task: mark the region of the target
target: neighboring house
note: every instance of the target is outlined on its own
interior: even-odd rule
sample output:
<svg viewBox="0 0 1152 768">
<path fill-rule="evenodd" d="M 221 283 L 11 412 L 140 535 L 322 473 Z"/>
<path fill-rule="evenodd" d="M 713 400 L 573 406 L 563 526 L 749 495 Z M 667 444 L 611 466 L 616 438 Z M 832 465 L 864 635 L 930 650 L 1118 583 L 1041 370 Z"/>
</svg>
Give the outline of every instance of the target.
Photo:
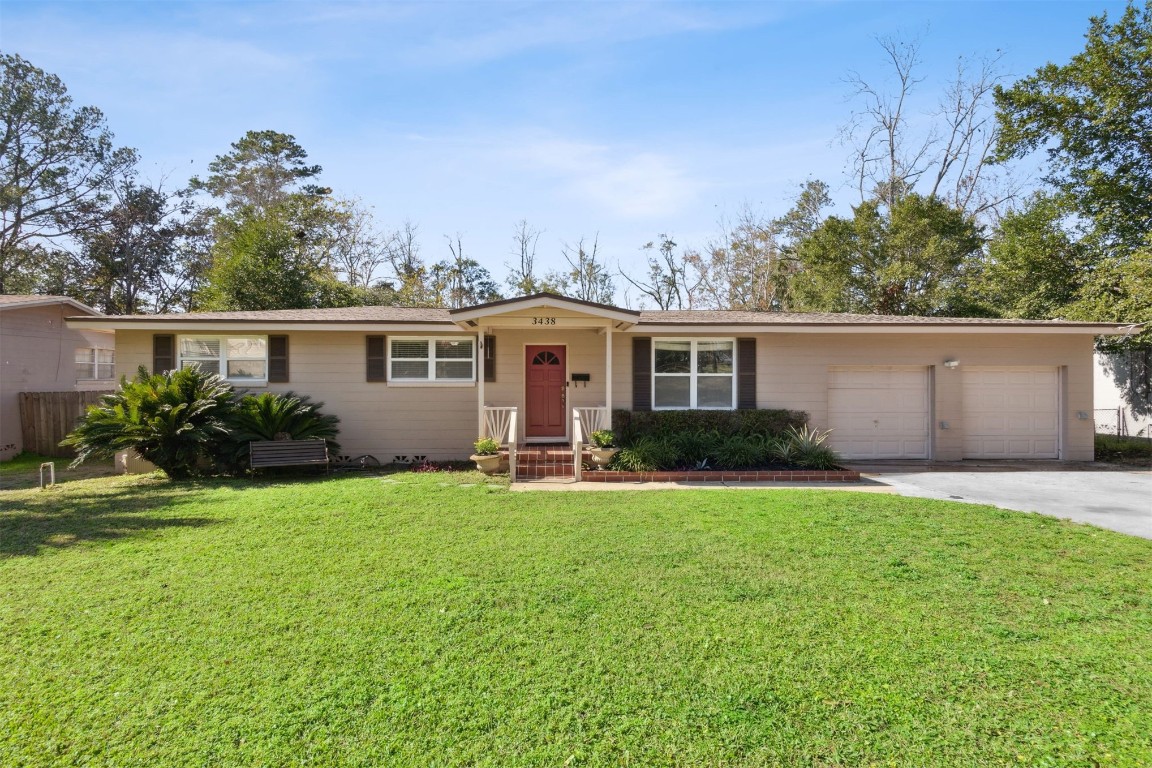
<svg viewBox="0 0 1152 768">
<path fill-rule="evenodd" d="M 99 316 L 99 311 L 66 297 L 34 295 L 0 295 L 0 461 L 11 458 L 22 450 L 22 442 L 18 394 L 22 392 L 45 392 L 113 389 L 115 373 L 115 336 L 109 329 L 81 329 L 68 327 L 64 321 L 67 316 Z"/>
<path fill-rule="evenodd" d="M 1152 437 L 1152 353 L 1145 349 L 1113 353 L 1097 352 L 1095 356 L 1095 367 L 1094 395 L 1096 430 L 1101 433 Z"/>
<path fill-rule="evenodd" d="M 239 387 L 307 393 L 342 419 L 340 441 L 348 454 L 370 453 L 382 461 L 463 458 L 480 432 L 501 429 L 514 411 L 517 443 L 572 441 L 577 413 L 584 433 L 602 424 L 609 410 L 786 408 L 807 411 L 812 425 L 832 431 L 831 445 L 851 459 L 1093 458 L 1093 339 L 1098 335 L 1120 333 L 1117 324 L 1040 321 L 704 311 L 637 311 L 542 294 L 454 310 L 388 307 L 75 318 L 68 321 L 73 328 L 116 331 L 117 375 L 132 375 L 139 365 L 156 371 L 197 364 L 223 374 Z"/>
</svg>

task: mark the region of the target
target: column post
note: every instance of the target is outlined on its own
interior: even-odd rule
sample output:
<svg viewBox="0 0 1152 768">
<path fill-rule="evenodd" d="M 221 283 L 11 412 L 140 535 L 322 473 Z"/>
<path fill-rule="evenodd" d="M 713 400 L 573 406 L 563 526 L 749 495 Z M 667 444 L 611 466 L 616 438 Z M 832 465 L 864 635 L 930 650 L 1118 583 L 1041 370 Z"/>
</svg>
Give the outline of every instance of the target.
<svg viewBox="0 0 1152 768">
<path fill-rule="evenodd" d="M 605 429 L 611 429 L 612 425 L 612 409 L 613 405 L 612 398 L 613 371 L 612 364 L 614 324 L 610 321 L 605 335 L 606 343 L 605 390 L 605 404 L 607 412 Z"/>
<path fill-rule="evenodd" d="M 482 330 L 478 333 L 476 346 L 477 354 L 477 363 L 476 367 L 477 377 L 478 409 L 478 424 L 477 437 L 485 436 L 486 422 L 484 407 L 485 401 L 485 363 L 484 334 Z"/>
</svg>

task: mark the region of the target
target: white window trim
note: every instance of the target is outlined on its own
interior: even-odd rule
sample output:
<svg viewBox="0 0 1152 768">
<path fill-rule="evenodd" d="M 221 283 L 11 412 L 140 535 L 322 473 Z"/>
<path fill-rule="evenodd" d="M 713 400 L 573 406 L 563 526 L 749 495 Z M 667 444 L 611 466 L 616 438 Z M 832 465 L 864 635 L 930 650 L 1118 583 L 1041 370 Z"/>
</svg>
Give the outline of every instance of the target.
<svg viewBox="0 0 1152 768">
<path fill-rule="evenodd" d="M 246 386 L 266 386 L 269 363 L 269 344 L 267 335 L 241 334 L 183 334 L 176 337 L 177 370 L 183 369 L 185 360 L 182 350 L 182 339 L 217 339 L 220 343 L 219 369 L 225 380 L 232 384 Z M 264 368 L 265 376 L 259 379 L 249 378 L 228 378 L 227 373 L 228 367 L 227 342 L 231 339 L 264 340 Z M 197 362 L 205 358 L 194 357 L 186 359 L 190 362 Z M 249 357 L 236 358 L 246 360 L 258 359 Z"/>
<path fill-rule="evenodd" d="M 90 347 L 77 347 L 76 352 L 84 351 L 94 353 L 91 361 L 76 361 L 76 366 L 84 365 L 90 367 L 89 375 L 83 376 L 77 376 L 77 381 L 115 381 L 115 350 L 110 348 Z M 101 365 L 107 366 L 111 366 L 112 372 L 109 377 L 99 377 L 99 369 Z M 112 354 L 112 358 L 110 362 L 101 362 L 99 359 L 99 352 L 107 352 Z"/>
<path fill-rule="evenodd" d="M 737 346 L 735 337 L 652 337 L 650 365 L 651 375 L 651 394 L 653 410 L 685 410 L 683 406 L 656 406 L 656 382 L 658 377 L 684 377 L 690 379 L 688 410 L 736 410 L 737 400 Z M 727 342 L 732 344 L 732 374 L 698 374 L 697 369 L 697 346 L 699 342 Z M 656 357 L 658 342 L 690 342 L 690 372 L 683 374 L 661 374 L 656 371 Z M 697 379 L 701 376 L 718 378 L 722 376 L 731 376 L 731 397 L 729 406 L 697 406 L 698 398 Z"/>
<path fill-rule="evenodd" d="M 476 383 L 477 367 L 477 352 L 478 344 L 475 336 L 398 336 L 388 335 L 387 340 L 387 382 L 389 386 L 408 387 L 426 386 L 439 387 L 453 387 L 472 386 Z M 394 342 L 422 341 L 428 342 L 429 357 L 426 358 L 428 369 L 428 378 L 393 377 L 393 358 L 392 352 Z M 467 359 L 471 364 L 471 372 L 469 378 L 445 378 L 439 379 L 435 377 L 435 344 L 439 341 L 457 342 L 466 341 L 471 344 L 471 358 L 445 358 L 440 361 L 462 362 Z M 417 358 L 397 358 L 403 361 L 414 362 Z"/>
</svg>

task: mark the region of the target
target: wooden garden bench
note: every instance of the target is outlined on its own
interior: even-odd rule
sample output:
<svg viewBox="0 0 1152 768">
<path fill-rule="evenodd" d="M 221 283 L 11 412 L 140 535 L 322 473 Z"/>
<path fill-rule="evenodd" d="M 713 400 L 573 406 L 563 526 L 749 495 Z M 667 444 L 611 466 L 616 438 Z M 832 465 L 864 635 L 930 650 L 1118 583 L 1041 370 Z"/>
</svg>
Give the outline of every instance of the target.
<svg viewBox="0 0 1152 768">
<path fill-rule="evenodd" d="M 316 465 L 323 465 L 327 473 L 329 464 L 329 458 L 326 440 L 321 439 L 301 440 L 253 441 L 250 444 L 250 465 L 252 469 L 287 466 Z"/>
</svg>

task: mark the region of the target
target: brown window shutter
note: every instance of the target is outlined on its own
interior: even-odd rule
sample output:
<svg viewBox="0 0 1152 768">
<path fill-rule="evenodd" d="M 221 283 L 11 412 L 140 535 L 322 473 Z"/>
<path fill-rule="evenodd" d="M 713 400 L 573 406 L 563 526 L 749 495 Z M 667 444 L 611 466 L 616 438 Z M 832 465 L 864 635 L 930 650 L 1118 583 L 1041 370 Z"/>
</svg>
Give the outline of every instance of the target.
<svg viewBox="0 0 1152 768">
<path fill-rule="evenodd" d="M 175 355 L 175 336 L 170 334 L 153 334 L 153 361 L 152 372 L 156 374 L 173 370 L 176 364 Z"/>
<path fill-rule="evenodd" d="M 745 410 L 757 409 L 756 377 L 756 338 L 737 338 L 737 408 Z"/>
<path fill-rule="evenodd" d="M 269 358 L 268 379 L 269 383 L 283 383 L 289 381 L 289 344 L 287 335 L 270 335 L 268 339 Z"/>
<path fill-rule="evenodd" d="M 496 338 L 492 335 L 483 335 L 484 382 L 496 382 Z"/>
<path fill-rule="evenodd" d="M 387 348 L 385 336 L 366 336 L 366 381 L 371 382 L 382 382 L 387 381 Z"/>
<path fill-rule="evenodd" d="M 652 341 L 650 337 L 633 337 L 633 394 L 632 411 L 652 411 L 652 390 L 651 359 Z"/>
</svg>

